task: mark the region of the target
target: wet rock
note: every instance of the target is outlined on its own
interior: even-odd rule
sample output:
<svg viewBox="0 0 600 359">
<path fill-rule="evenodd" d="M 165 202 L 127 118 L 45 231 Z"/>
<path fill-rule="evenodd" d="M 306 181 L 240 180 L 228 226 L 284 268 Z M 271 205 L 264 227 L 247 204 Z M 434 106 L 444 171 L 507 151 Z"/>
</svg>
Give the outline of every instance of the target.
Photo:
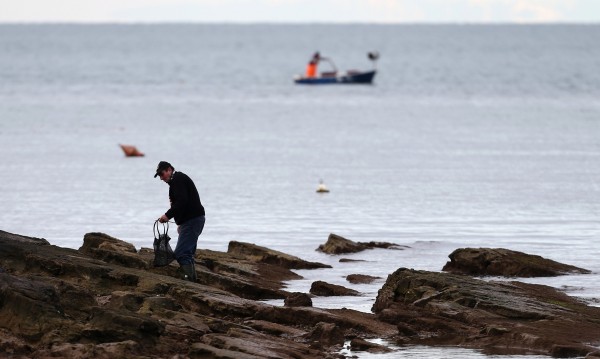
<svg viewBox="0 0 600 359">
<path fill-rule="evenodd" d="M 220 349 L 216 347 L 209 345 L 201 343 L 193 343 L 188 353 L 189 358 L 193 359 L 218 358 L 223 358 L 250 359 L 254 359 L 259 358 L 254 355 L 241 352 L 238 350 L 232 350 Z"/>
<path fill-rule="evenodd" d="M 327 242 L 324 244 L 319 246 L 317 250 L 329 254 L 356 253 L 367 249 L 380 248 L 401 250 L 407 248 L 406 246 L 401 246 L 396 244 L 385 242 L 355 242 L 338 235 L 331 233 L 328 238 Z"/>
<path fill-rule="evenodd" d="M 304 327 L 302 328 L 311 328 L 319 322 L 335 323 L 339 327 L 348 332 L 358 333 L 362 336 L 366 333 L 379 333 L 378 337 L 388 337 L 396 333 L 396 329 L 394 325 L 375 320 L 373 314 L 354 311 L 345 308 L 339 309 L 331 309 L 325 310 L 320 308 L 310 307 L 271 307 L 266 306 L 256 309 L 255 319 L 276 322 L 280 324 L 285 324 Z"/>
<path fill-rule="evenodd" d="M 406 337 L 409 337 L 418 335 L 418 332 L 413 329 L 408 325 L 407 325 L 400 321 L 397 326 L 399 335 Z"/>
<path fill-rule="evenodd" d="M 43 238 L 29 237 L 11 233 L 0 230 L 0 237 L 9 240 L 15 241 L 32 244 L 43 245 L 48 245 L 50 244 L 47 240 Z"/>
<path fill-rule="evenodd" d="M 137 354 L 140 350 L 140 344 L 132 340 L 127 340 L 129 341 L 111 343 L 93 344 L 54 343 L 49 349 L 43 349 L 38 352 L 40 358 L 114 358 L 135 358 L 139 356 Z"/>
<path fill-rule="evenodd" d="M 0 233 L 0 321 L 0 357 L 4 354 L 17 358 L 41 357 L 114 358 L 216 357 L 243 358 L 321 359 L 337 357 L 339 337 L 352 331 L 355 335 L 373 337 L 391 337 L 396 326 L 376 320 L 375 315 L 351 310 L 322 309 L 310 307 L 276 307 L 247 297 L 259 299 L 287 298 L 290 294 L 282 290 L 282 278 L 299 278 L 287 268 L 273 264 L 256 261 L 256 257 L 202 250 L 196 253 L 196 259 L 208 258 L 214 262 L 213 270 L 197 265 L 199 283 L 184 282 L 176 277 L 177 264 L 156 268 L 140 268 L 136 263 L 152 263 L 152 250 L 131 251 L 131 247 L 107 235 L 90 234 L 81 250 L 61 248 L 36 239 L 12 234 Z M 336 328 L 329 331 L 318 323 L 330 323 Z M 287 260 L 273 262 L 292 266 Z"/>
<path fill-rule="evenodd" d="M 3 355 L 9 358 L 15 357 L 16 358 L 27 358 L 31 357 L 31 353 L 34 349 L 23 339 L 15 336 L 11 331 L 0 328 L 0 357 Z"/>
<path fill-rule="evenodd" d="M 149 345 L 155 344 L 159 337 L 165 330 L 165 324 L 159 320 L 142 315 L 134 312 L 95 307 L 90 310 L 90 318 L 83 327 L 81 333 L 82 337 L 93 342 L 101 343 L 114 342 L 119 342 L 131 340 Z"/>
<path fill-rule="evenodd" d="M 306 269 L 331 268 L 331 266 L 320 263 L 305 261 L 297 257 L 263 247 L 258 246 L 254 244 L 233 241 L 229 243 L 228 254 L 237 255 L 251 261 L 272 264 L 290 269 Z"/>
<path fill-rule="evenodd" d="M 312 283 L 309 293 L 319 296 L 357 296 L 361 294 L 357 291 L 338 285 L 331 284 L 323 281 L 316 281 Z"/>
<path fill-rule="evenodd" d="M 53 286 L 42 281 L 33 279 L 20 278 L 9 274 L 0 274 L 0 322 L 4 323 L 1 327 L 25 339 L 38 340 L 53 330 L 55 324 L 62 322 L 65 317 L 65 310 L 57 291 Z"/>
<path fill-rule="evenodd" d="M 600 359 L 600 351 L 595 351 L 595 352 L 587 354 L 585 358 L 586 359 Z"/>
<path fill-rule="evenodd" d="M 516 277 L 543 277 L 577 273 L 583 274 L 590 273 L 588 270 L 546 259 L 540 256 L 499 248 L 461 248 L 456 250 L 449 255 L 450 261 L 446 263 L 442 270 L 453 273 L 459 273 L 471 275 L 482 275 Z"/>
<path fill-rule="evenodd" d="M 347 281 L 353 284 L 369 284 L 373 282 L 378 279 L 381 279 L 381 277 L 357 274 L 351 274 L 346 277 Z"/>
<path fill-rule="evenodd" d="M 333 323 L 319 322 L 311 332 L 307 334 L 308 338 L 313 345 L 317 347 L 339 345 L 343 345 L 344 341 L 344 331 Z"/>
<path fill-rule="evenodd" d="M 215 356 L 218 358 L 266 358 L 317 358 L 319 355 L 324 356 L 320 350 L 309 347 L 305 344 L 282 338 L 275 336 L 264 334 L 249 328 L 238 328 L 231 328 L 227 333 L 212 333 L 202 336 L 201 342 L 219 350 L 228 352 L 228 356 Z M 201 355 L 197 357 L 203 358 Z"/>
<path fill-rule="evenodd" d="M 151 267 L 149 261 L 143 259 L 138 256 L 135 247 L 131 244 L 110 236 L 103 233 L 87 233 L 84 237 L 84 243 L 79 249 L 80 252 L 86 255 L 109 263 L 113 263 L 128 267 L 145 269 Z"/>
<path fill-rule="evenodd" d="M 79 249 L 81 252 L 91 256 L 94 252 L 90 249 L 101 249 L 116 252 L 138 253 L 137 252 L 136 248 L 131 244 L 108 235 L 103 233 L 88 233 L 84 235 L 83 244 Z"/>
<path fill-rule="evenodd" d="M 295 292 L 297 293 L 291 293 L 285 298 L 284 302 L 284 306 L 289 307 L 312 307 L 312 300 L 309 294 L 303 293 Z"/>
<path fill-rule="evenodd" d="M 435 345 L 458 345 L 504 354 L 521 352 L 557 356 L 569 355 L 583 356 L 596 350 L 588 344 L 595 341 L 600 330 L 600 308 L 591 307 L 550 287 L 516 282 L 485 281 L 462 275 L 419 271 L 402 268 L 389 275 L 385 284 L 379 292 L 372 309 L 384 321 L 398 325 L 398 333 L 404 343 Z"/>
<path fill-rule="evenodd" d="M 359 338 L 355 338 L 351 340 L 350 345 L 352 351 L 366 351 L 372 353 L 386 353 L 393 352 L 393 350 L 383 345 L 378 344 L 366 341 L 365 339 Z"/>
<path fill-rule="evenodd" d="M 571 358 L 587 356 L 589 352 L 589 348 L 578 345 L 553 345 L 549 355 L 560 358 Z"/>
<path fill-rule="evenodd" d="M 243 255 L 206 250 L 197 250 L 195 258 L 197 262 L 196 269 L 198 283 L 215 287 L 228 291 L 247 299 L 266 299 L 271 298 L 284 299 L 288 294 L 282 290 L 282 281 L 303 278 L 284 266 L 256 261 L 255 257 L 248 258 Z M 203 265 L 210 262 L 210 268 Z"/>
<path fill-rule="evenodd" d="M 347 263 L 362 262 L 366 262 L 366 260 L 354 259 L 344 258 L 342 258 L 338 261 L 341 263 Z"/>
<path fill-rule="evenodd" d="M 250 320 L 244 322 L 244 324 L 257 330 L 260 332 L 271 334 L 278 336 L 284 336 L 292 338 L 304 336 L 308 333 L 303 330 L 279 324 L 266 321 L 258 320 Z"/>
</svg>

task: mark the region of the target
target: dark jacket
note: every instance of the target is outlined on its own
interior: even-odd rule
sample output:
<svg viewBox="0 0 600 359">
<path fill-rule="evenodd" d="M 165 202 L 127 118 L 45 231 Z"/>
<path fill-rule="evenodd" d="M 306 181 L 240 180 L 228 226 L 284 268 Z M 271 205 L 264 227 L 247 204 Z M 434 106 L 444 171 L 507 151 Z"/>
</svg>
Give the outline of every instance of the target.
<svg viewBox="0 0 600 359">
<path fill-rule="evenodd" d="M 171 179 L 168 183 L 170 187 L 169 190 L 169 196 L 171 204 L 171 208 L 164 214 L 170 219 L 174 217 L 176 224 L 180 225 L 192 218 L 205 215 L 204 207 L 202 206 L 198 192 L 191 178 L 181 172 L 174 172 Z"/>
</svg>

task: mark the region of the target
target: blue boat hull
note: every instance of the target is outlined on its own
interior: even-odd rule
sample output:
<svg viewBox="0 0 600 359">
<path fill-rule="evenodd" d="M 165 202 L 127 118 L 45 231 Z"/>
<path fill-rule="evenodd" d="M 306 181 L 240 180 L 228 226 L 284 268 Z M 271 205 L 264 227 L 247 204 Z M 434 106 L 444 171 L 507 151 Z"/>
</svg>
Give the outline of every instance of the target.
<svg viewBox="0 0 600 359">
<path fill-rule="evenodd" d="M 339 76 L 315 77 L 298 77 L 293 81 L 297 84 L 371 84 L 376 73 L 376 70 L 371 71 L 356 73 L 347 74 Z"/>
</svg>

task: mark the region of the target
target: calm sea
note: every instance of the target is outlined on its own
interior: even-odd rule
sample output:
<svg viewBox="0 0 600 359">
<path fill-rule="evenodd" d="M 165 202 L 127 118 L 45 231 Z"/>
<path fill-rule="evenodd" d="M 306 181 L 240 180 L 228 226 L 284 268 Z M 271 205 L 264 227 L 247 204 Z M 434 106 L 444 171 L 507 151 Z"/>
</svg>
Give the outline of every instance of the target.
<svg viewBox="0 0 600 359">
<path fill-rule="evenodd" d="M 86 232 L 103 232 L 133 243 L 137 248 L 153 246 L 152 224 L 168 207 L 167 185 L 152 177 L 158 161 L 166 160 L 195 180 L 208 214 L 199 247 L 225 251 L 230 240 L 250 242 L 335 266 L 332 270 L 299 272 L 307 278 L 289 283 L 289 291 L 307 291 L 311 282 L 318 278 L 357 289 L 366 295 L 356 298 L 315 298 L 315 306 L 352 308 L 368 312 L 387 274 L 401 267 L 440 271 L 453 249 L 470 246 L 502 247 L 539 255 L 592 270 L 594 274 L 526 280 L 553 286 L 600 306 L 600 94 L 600 26 L 549 25 L 543 26 L 424 25 L 404 26 L 341 25 L 0 25 L 0 151 L 2 158 L 0 202 L 2 230 L 45 238 L 55 245 L 78 248 Z M 299 86 L 292 83 L 315 50 L 332 59 L 339 69 L 370 69 L 367 51 L 380 51 L 374 85 Z M 373 250 L 344 257 L 367 260 L 348 264 L 314 251 L 332 232 L 356 241 L 388 241 L 411 247 L 403 251 Z M 409 347 L 394 355 L 413 358 L 457 358 L 484 355 L 460 349 Z M 343 277 L 354 272 L 382 277 L 376 284 L 353 286 Z M 147 155 L 141 158 L 125 158 L 118 144 L 132 144 Z M 314 193 L 321 179 L 332 192 L 326 194 Z"/>
</svg>

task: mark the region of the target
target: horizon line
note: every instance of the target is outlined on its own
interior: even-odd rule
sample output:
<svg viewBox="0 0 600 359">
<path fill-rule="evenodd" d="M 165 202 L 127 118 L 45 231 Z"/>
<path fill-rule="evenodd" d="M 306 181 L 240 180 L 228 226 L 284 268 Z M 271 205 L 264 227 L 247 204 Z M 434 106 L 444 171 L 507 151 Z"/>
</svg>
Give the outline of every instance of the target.
<svg viewBox="0 0 600 359">
<path fill-rule="evenodd" d="M 189 20 L 127 20 L 121 21 L 117 20 L 95 21 L 55 20 L 31 21 L 0 21 L 0 25 L 300 25 L 304 26 L 317 25 L 355 25 L 388 26 L 407 25 L 411 26 L 424 25 L 438 25 L 445 26 L 449 25 L 466 26 L 472 25 L 513 26 L 582 25 L 600 25 L 600 21 L 533 21 L 529 22 L 523 21 L 428 21 L 402 22 L 391 22 L 349 21 L 211 21 Z"/>
</svg>

